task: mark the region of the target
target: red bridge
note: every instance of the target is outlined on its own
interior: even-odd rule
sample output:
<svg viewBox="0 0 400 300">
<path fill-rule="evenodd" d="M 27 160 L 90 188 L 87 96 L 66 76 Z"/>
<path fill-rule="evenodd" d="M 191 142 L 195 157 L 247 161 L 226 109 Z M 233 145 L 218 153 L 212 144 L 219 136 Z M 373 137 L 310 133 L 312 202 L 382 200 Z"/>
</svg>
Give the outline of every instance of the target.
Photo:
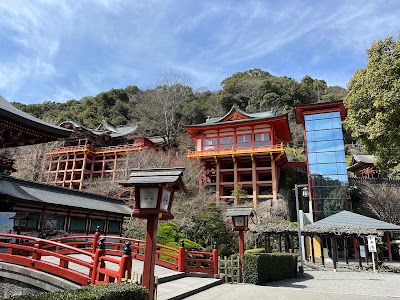
<svg viewBox="0 0 400 300">
<path fill-rule="evenodd" d="M 139 261 L 144 259 L 145 241 L 115 236 L 100 236 L 99 232 L 92 236 L 71 236 L 49 240 L 26 236 L 0 233 L 0 261 L 17 264 L 33 269 L 49 273 L 81 285 L 96 284 L 103 284 L 121 281 L 132 278 L 132 264 L 135 264 L 135 260 Z M 172 248 L 162 245 L 157 245 L 155 264 L 177 272 L 213 274 L 218 274 L 218 250 L 214 248 L 213 252 L 195 251 L 187 251 L 182 244 L 179 249 Z"/>
</svg>

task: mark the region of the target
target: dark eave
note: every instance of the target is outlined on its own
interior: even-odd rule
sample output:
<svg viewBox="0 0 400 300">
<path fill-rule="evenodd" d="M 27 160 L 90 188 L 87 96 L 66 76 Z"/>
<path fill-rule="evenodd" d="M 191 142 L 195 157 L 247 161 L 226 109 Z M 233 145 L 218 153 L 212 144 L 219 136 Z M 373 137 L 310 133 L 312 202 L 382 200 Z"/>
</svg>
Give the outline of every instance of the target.
<svg viewBox="0 0 400 300">
<path fill-rule="evenodd" d="M 18 179 L 8 176 L 4 176 L 0 175 L 0 194 L 11 200 L 37 205 L 46 206 L 48 205 L 68 208 L 72 207 L 78 209 L 86 211 L 107 213 L 127 216 L 131 215 L 132 211 L 122 200 L 107 197 L 103 196 L 61 187 Z"/>
</svg>

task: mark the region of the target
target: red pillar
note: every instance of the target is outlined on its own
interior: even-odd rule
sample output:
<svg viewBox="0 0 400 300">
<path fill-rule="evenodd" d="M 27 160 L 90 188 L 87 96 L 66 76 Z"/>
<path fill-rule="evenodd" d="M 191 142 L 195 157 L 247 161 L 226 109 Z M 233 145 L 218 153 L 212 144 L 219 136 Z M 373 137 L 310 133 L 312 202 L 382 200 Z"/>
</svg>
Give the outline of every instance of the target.
<svg viewBox="0 0 400 300">
<path fill-rule="evenodd" d="M 392 259 L 392 254 L 390 240 L 390 236 L 389 231 L 385 231 L 386 242 L 388 247 L 388 252 L 389 260 L 391 263 Z"/>
<path fill-rule="evenodd" d="M 244 232 L 243 230 L 239 230 L 239 264 L 240 274 L 242 274 L 242 263 L 244 252 Z"/>
<path fill-rule="evenodd" d="M 218 250 L 216 242 L 215 244 L 214 242 L 212 254 L 213 268 L 213 274 L 219 274 L 218 261 Z"/>
<path fill-rule="evenodd" d="M 154 275 L 155 257 L 156 247 L 157 229 L 158 221 L 157 216 L 153 216 L 153 217 L 147 220 L 147 227 L 145 245 L 144 261 L 143 274 L 143 283 L 142 281 L 143 286 L 149 290 L 149 295 L 148 300 L 154 300 Z"/>
<path fill-rule="evenodd" d="M 178 272 L 185 272 L 186 262 L 186 251 L 185 249 L 184 240 L 181 240 L 180 247 L 178 250 L 178 259 L 177 263 L 178 267 Z"/>
<path fill-rule="evenodd" d="M 100 235 L 100 228 L 101 227 L 97 226 L 92 243 L 92 253 L 96 253 L 97 246 L 99 241 Z"/>
<path fill-rule="evenodd" d="M 123 256 L 121 257 L 118 274 L 118 278 L 117 281 L 120 282 L 125 278 L 126 279 L 130 279 L 131 275 L 132 263 L 132 252 L 130 248 L 131 244 L 129 241 L 125 243 L 126 246 L 124 250 Z"/>
</svg>

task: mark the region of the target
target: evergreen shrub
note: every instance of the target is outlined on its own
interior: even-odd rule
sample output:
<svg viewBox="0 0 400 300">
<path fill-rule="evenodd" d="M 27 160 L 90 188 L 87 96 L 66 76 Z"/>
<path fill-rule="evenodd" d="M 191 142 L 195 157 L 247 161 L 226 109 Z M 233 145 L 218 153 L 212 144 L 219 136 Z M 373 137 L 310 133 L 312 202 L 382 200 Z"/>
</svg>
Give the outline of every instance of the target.
<svg viewBox="0 0 400 300">
<path fill-rule="evenodd" d="M 297 276 L 297 263 L 298 259 L 296 255 L 288 253 L 259 253 L 255 254 L 251 253 L 246 253 L 243 257 L 243 279 L 245 283 L 255 284 L 260 285 L 270 281 L 280 280 Z"/>
<path fill-rule="evenodd" d="M 124 299 L 145 300 L 148 294 L 148 292 L 142 285 L 126 283 L 109 283 L 111 284 L 99 285 L 91 285 L 73 290 L 68 290 L 62 291 L 41 293 L 36 295 L 23 295 L 9 298 L 15 300 L 84 300 L 119 300 Z"/>
</svg>

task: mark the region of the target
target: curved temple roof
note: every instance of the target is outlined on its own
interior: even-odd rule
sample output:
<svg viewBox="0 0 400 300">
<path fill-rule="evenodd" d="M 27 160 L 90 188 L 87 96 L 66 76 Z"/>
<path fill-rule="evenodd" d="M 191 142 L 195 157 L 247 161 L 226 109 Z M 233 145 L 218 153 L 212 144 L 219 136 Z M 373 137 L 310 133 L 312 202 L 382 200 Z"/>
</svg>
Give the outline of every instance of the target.
<svg viewBox="0 0 400 300">
<path fill-rule="evenodd" d="M 52 205 L 56 206 L 71 207 L 83 210 L 92 211 L 98 211 L 122 215 L 131 215 L 132 211 L 122 200 L 120 200 L 103 196 L 80 191 L 73 190 L 56 186 L 22 180 L 7 176 L 0 176 L 0 195 L 4 195 L 8 198 L 26 202 L 37 205 L 46 206 Z"/>
<path fill-rule="evenodd" d="M 209 118 L 203 123 L 193 125 L 189 125 L 185 126 L 185 130 L 190 134 L 194 136 L 198 134 L 200 130 L 206 130 L 211 127 L 230 126 L 243 123 L 250 122 L 262 122 L 274 124 L 274 128 L 279 138 L 283 141 L 291 141 L 291 136 L 287 118 L 287 114 L 283 115 L 276 116 L 272 111 L 261 112 L 255 113 L 247 113 L 240 109 L 235 105 L 233 105 L 230 111 L 225 115 L 221 117 Z"/>
<path fill-rule="evenodd" d="M 40 142 L 47 142 L 70 136 L 73 131 L 46 122 L 30 115 L 18 109 L 12 105 L 2 97 L 0 95 L 0 141 L 2 141 L 0 148 L 32 144 Z M 6 131 L 6 136 L 2 133 Z"/>
</svg>

